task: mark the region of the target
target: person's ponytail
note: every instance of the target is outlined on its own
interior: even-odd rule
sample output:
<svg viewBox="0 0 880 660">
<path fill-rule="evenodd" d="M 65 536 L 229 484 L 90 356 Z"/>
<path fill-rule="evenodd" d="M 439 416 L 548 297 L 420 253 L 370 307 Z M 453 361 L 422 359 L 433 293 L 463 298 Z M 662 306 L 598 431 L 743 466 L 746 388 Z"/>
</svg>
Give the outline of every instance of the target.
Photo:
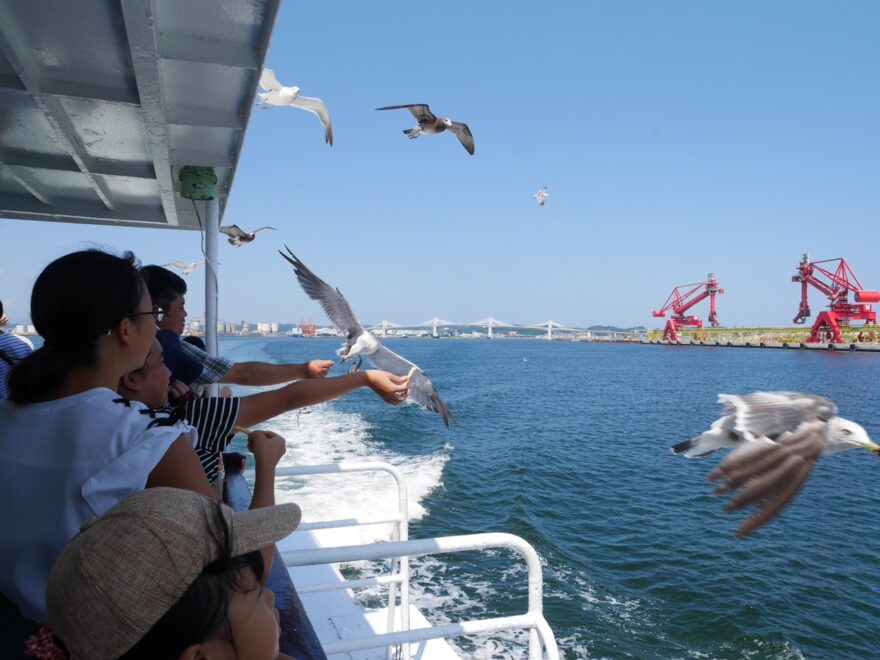
<svg viewBox="0 0 880 660">
<path fill-rule="evenodd" d="M 44 345 L 16 365 L 8 378 L 9 400 L 18 405 L 51 400 L 64 381 L 71 369 L 98 364 L 98 340 L 113 330 L 122 318 L 136 310 L 145 289 L 137 270 L 134 255 L 128 251 L 121 258 L 98 250 L 87 250 L 66 255 L 49 264 L 36 280 L 31 297 L 31 317 L 37 331 L 44 339 Z"/>
</svg>

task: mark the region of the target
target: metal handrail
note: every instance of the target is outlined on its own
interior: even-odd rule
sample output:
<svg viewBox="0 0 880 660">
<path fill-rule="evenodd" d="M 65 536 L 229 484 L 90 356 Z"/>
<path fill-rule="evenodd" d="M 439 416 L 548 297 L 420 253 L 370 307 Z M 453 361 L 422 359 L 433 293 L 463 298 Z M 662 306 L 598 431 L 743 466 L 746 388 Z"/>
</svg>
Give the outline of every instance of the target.
<svg viewBox="0 0 880 660">
<path fill-rule="evenodd" d="M 365 649 L 397 645 L 446 637 L 504 630 L 529 628 L 529 656 L 531 660 L 542 658 L 542 643 L 548 657 L 556 660 L 559 656 L 555 638 L 543 615 L 542 589 L 543 584 L 540 560 L 534 548 L 522 538 L 508 533 L 481 533 L 469 535 L 314 549 L 287 551 L 280 553 L 287 567 L 392 558 L 398 558 L 503 547 L 516 551 L 526 560 L 528 568 L 528 612 L 522 615 L 466 621 L 429 628 L 386 633 L 325 644 L 324 649 L 328 655 Z"/>
<path fill-rule="evenodd" d="M 355 462 L 343 461 L 338 463 L 307 466 L 293 466 L 277 467 L 275 471 L 276 478 L 280 477 L 355 472 L 369 472 L 382 471 L 391 474 L 396 481 L 398 490 L 398 516 L 389 518 L 360 520 L 352 519 L 331 520 L 300 524 L 296 531 L 309 531 L 313 530 L 387 523 L 393 524 L 393 538 L 395 542 L 406 542 L 408 538 L 408 498 L 405 480 L 401 472 L 395 467 L 387 463 L 375 461 Z M 378 582 L 387 583 L 389 589 L 387 630 L 394 630 L 394 617 L 397 599 L 397 588 L 400 583 L 401 628 L 405 631 L 409 631 L 409 558 L 405 556 L 393 557 L 389 555 L 380 559 L 392 559 L 390 570 L 392 579 L 377 578 Z M 347 587 L 370 586 L 371 579 L 362 580 L 363 584 L 355 584 L 343 582 L 310 589 L 310 591 L 325 590 Z M 255 476 L 254 470 L 247 470 L 244 475 L 252 480 Z"/>
</svg>

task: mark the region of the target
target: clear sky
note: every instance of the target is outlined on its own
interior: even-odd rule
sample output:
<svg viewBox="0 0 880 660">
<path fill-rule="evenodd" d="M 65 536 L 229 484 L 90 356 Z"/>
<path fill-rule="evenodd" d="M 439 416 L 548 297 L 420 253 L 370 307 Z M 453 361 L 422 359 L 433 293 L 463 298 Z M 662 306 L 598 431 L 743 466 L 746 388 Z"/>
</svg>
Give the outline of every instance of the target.
<svg viewBox="0 0 880 660">
<path fill-rule="evenodd" d="M 221 242 L 221 319 L 294 322 L 305 316 L 325 323 L 321 309 L 304 296 L 275 250 L 284 242 L 321 277 L 342 290 L 363 322 L 417 323 L 436 315 L 459 323 L 493 316 L 513 322 L 662 326 L 652 315 L 675 285 L 700 281 L 713 271 L 726 291 L 717 304 L 724 325 L 789 324 L 797 310 L 799 287 L 789 280 L 803 251 L 816 259 L 846 256 L 867 289 L 880 289 L 877 241 L 880 212 L 880 3 L 871 1 L 652 1 L 372 3 L 287 1 L 282 4 L 267 61 L 282 83 L 300 85 L 303 95 L 324 98 L 332 114 L 336 146 L 327 147 L 315 116 L 282 107 L 253 113 L 224 224 L 279 227 L 239 250 Z M 134 250 L 145 263 L 201 260 L 198 234 L 7 220 L 0 220 L 0 295 L 14 321 L 25 322 L 31 282 L 50 259 L 90 243 Z M 477 153 L 470 157 L 451 134 L 407 140 L 400 131 L 415 124 L 407 111 L 374 112 L 379 105 L 427 102 L 436 113 L 470 125 Z M 189 277 L 191 316 L 203 314 L 201 269 Z M 530 196 L 546 184 L 551 196 L 541 209 Z M 810 295 L 814 316 L 825 304 L 816 292 Z M 694 309 L 705 320 L 708 302 Z"/>
</svg>

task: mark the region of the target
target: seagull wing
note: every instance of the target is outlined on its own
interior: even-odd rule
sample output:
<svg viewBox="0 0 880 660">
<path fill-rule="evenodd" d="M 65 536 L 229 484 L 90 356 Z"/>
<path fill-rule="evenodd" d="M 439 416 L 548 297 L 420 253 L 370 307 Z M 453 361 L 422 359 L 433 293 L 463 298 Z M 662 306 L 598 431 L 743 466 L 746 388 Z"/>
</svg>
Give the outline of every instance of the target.
<svg viewBox="0 0 880 660">
<path fill-rule="evenodd" d="M 230 226 L 220 226 L 219 231 L 232 239 L 239 239 L 245 237 L 247 237 L 247 233 L 242 230 L 239 226 L 234 224 Z"/>
<path fill-rule="evenodd" d="M 745 439 L 752 440 L 762 437 L 772 440 L 776 440 L 785 433 L 793 431 L 805 422 L 819 421 L 825 422 L 837 413 L 837 407 L 832 401 L 818 396 L 793 392 L 758 392 L 744 395 L 719 395 L 718 402 L 726 405 L 725 414 L 733 414 L 735 418 L 735 430 L 741 433 Z"/>
<path fill-rule="evenodd" d="M 265 226 L 257 229 L 250 233 L 255 234 L 263 230 L 277 230 L 277 228 L 269 226 Z"/>
<path fill-rule="evenodd" d="M 409 104 L 407 105 L 398 105 L 381 107 L 376 109 L 377 110 L 408 109 L 416 119 L 419 124 L 430 123 L 436 122 L 437 118 L 430 110 L 428 104 Z"/>
<path fill-rule="evenodd" d="M 166 263 L 167 264 L 162 264 L 162 267 L 169 268 L 186 269 L 192 264 L 189 264 L 177 261 Z"/>
<path fill-rule="evenodd" d="M 810 475 L 826 444 L 825 422 L 821 420 L 805 421 L 795 429 L 784 434 L 779 441 L 746 453 L 736 452 L 730 455 L 709 474 L 710 481 L 721 481 L 715 492 L 719 494 L 729 492 L 736 494 L 725 507 L 729 513 L 749 505 L 755 505 L 756 509 L 741 525 L 737 532 L 737 537 L 743 537 L 756 530 L 777 515 L 798 493 Z"/>
<path fill-rule="evenodd" d="M 264 68 L 260 77 L 259 82 L 260 87 L 267 90 L 279 91 L 282 89 L 282 85 L 278 82 L 273 70 L 268 68 Z"/>
<path fill-rule="evenodd" d="M 280 251 L 281 256 L 293 266 L 297 278 L 305 293 L 312 299 L 318 302 L 337 329 L 349 338 L 357 337 L 365 331 L 354 315 L 348 303 L 339 290 L 332 287 L 317 276 L 307 267 L 285 246 L 289 256 Z"/>
<path fill-rule="evenodd" d="M 469 128 L 465 123 L 453 122 L 449 128 L 457 137 L 469 154 L 474 155 L 475 149 L 473 137 Z"/>
<path fill-rule="evenodd" d="M 407 376 L 415 368 L 408 382 L 409 393 L 408 397 L 427 410 L 440 414 L 444 424 L 448 427 L 450 418 L 454 421 L 454 417 L 436 391 L 431 381 L 416 365 L 390 350 L 380 343 L 378 349 L 367 357 L 376 367 L 400 376 Z"/>
<path fill-rule="evenodd" d="M 320 119 L 325 131 L 325 140 L 329 145 L 333 146 L 333 135 L 330 114 L 325 104 L 321 99 L 301 96 L 297 96 L 293 101 L 292 105 L 313 113 Z"/>
</svg>

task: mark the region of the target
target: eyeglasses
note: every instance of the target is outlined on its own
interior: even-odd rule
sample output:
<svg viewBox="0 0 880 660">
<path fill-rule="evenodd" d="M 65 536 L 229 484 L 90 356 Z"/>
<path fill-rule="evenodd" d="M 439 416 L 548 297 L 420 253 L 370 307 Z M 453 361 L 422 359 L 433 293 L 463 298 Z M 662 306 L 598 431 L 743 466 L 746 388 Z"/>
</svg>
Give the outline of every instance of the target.
<svg viewBox="0 0 880 660">
<path fill-rule="evenodd" d="M 154 307 L 154 309 L 150 311 L 144 312 L 135 312 L 127 315 L 128 318 L 149 314 L 154 316 L 155 321 L 157 324 L 162 321 L 166 312 L 163 308 L 158 307 Z"/>
</svg>

